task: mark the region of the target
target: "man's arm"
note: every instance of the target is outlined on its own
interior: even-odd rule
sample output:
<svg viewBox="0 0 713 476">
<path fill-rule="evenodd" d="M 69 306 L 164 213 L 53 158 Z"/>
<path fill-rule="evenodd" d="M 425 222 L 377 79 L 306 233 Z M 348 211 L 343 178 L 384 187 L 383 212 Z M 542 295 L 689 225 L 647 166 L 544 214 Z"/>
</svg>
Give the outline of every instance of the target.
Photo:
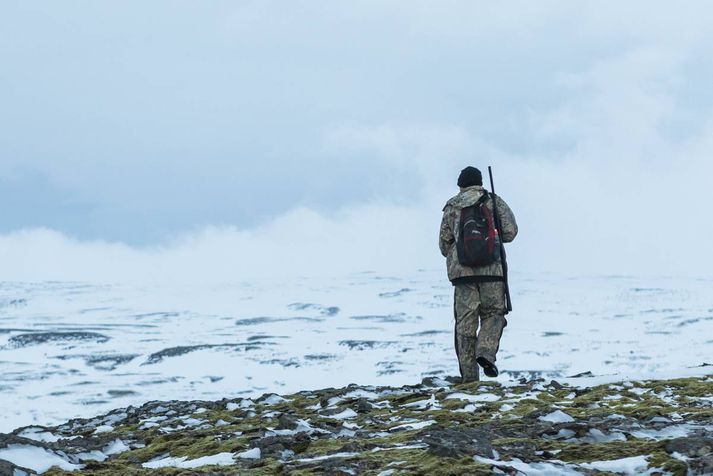
<svg viewBox="0 0 713 476">
<path fill-rule="evenodd" d="M 518 228 L 515 217 L 512 211 L 505 201 L 498 195 L 496 199 L 498 217 L 500 221 L 501 230 L 501 236 L 504 243 L 512 242 L 518 234 Z"/>
<path fill-rule="evenodd" d="M 451 228 L 450 219 L 450 207 L 446 206 L 444 209 L 444 211 L 440 228 L 439 241 L 439 245 L 441 253 L 444 257 L 447 257 L 450 249 L 455 240 L 453 232 Z"/>
</svg>

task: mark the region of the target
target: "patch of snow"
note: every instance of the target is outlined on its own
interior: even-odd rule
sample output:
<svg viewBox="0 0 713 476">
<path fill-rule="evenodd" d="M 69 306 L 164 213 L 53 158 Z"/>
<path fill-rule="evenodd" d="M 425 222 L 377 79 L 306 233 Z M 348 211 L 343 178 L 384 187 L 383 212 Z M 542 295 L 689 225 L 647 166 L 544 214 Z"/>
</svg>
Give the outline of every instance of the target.
<svg viewBox="0 0 713 476">
<path fill-rule="evenodd" d="M 234 411 L 240 409 L 247 409 L 253 407 L 254 403 L 251 399 L 244 399 L 237 403 L 233 402 L 229 402 L 226 406 L 227 411 Z"/>
<path fill-rule="evenodd" d="M 362 389 L 358 389 L 348 393 L 343 396 L 347 399 L 358 398 L 365 398 L 368 400 L 374 400 L 380 397 L 381 395 L 375 392 Z"/>
<path fill-rule="evenodd" d="M 359 453 L 353 452 L 340 452 L 342 453 L 337 453 L 310 458 L 303 458 L 296 460 L 297 462 L 304 463 L 322 461 L 334 458 L 348 458 L 353 457 L 359 455 Z"/>
<path fill-rule="evenodd" d="M 260 403 L 267 405 L 274 405 L 287 402 L 288 400 L 276 394 L 273 394 L 261 401 Z"/>
<path fill-rule="evenodd" d="M 344 420 L 354 418 L 358 416 L 358 414 L 353 410 L 348 408 L 337 414 L 333 415 L 324 415 L 325 418 L 327 418 L 339 420 Z"/>
<path fill-rule="evenodd" d="M 109 456 L 117 454 L 128 451 L 132 449 L 121 440 L 117 438 L 102 449 L 104 453 Z"/>
<path fill-rule="evenodd" d="M 371 402 L 371 405 L 376 408 L 380 409 L 384 409 L 391 408 L 391 404 L 390 401 L 386 400 L 382 400 L 382 401 L 375 402 Z"/>
<path fill-rule="evenodd" d="M 695 425 L 685 424 L 681 424 L 679 425 L 673 425 L 657 430 L 647 429 L 628 431 L 630 435 L 637 438 L 658 440 L 667 439 L 680 438 L 688 436 L 693 431 L 699 427 Z"/>
<path fill-rule="evenodd" d="M 116 414 L 108 415 L 105 419 L 104 417 L 103 423 L 107 425 L 114 425 L 120 422 L 125 420 L 128 416 L 126 413 L 118 413 Z"/>
<path fill-rule="evenodd" d="M 560 461 L 528 463 L 516 458 L 509 461 L 500 461 L 479 456 L 475 456 L 474 460 L 478 462 L 499 467 L 505 467 L 513 469 L 528 476 L 550 476 L 554 475 L 573 476 L 581 476 L 582 473 L 578 471 L 572 466 Z"/>
<path fill-rule="evenodd" d="M 455 399 L 464 400 L 472 403 L 481 402 L 492 402 L 500 400 L 501 397 L 497 395 L 489 393 L 474 395 L 463 393 L 454 393 L 447 396 L 446 399 Z"/>
<path fill-rule="evenodd" d="M 28 428 L 19 433 L 18 436 L 40 442 L 48 442 L 50 443 L 59 441 L 61 438 L 55 435 L 50 432 L 46 432 L 39 428 Z"/>
<path fill-rule="evenodd" d="M 214 455 L 202 457 L 196 459 L 190 460 L 185 457 L 166 457 L 150 461 L 142 464 L 143 468 L 155 469 L 169 467 L 173 467 L 189 469 L 212 465 L 223 466 L 229 466 L 235 463 L 233 453 L 226 452 Z"/>
<path fill-rule="evenodd" d="M 11 445 L 0 450 L 0 459 L 8 461 L 18 466 L 24 467 L 35 471 L 41 474 L 45 472 L 54 466 L 66 471 L 72 471 L 81 469 L 82 465 L 71 464 L 57 454 L 43 448 L 29 445 Z"/>
<path fill-rule="evenodd" d="M 647 471 L 648 465 L 648 461 L 646 456 L 634 456 L 636 457 L 631 457 L 613 460 L 589 462 L 591 463 L 582 463 L 580 466 L 587 469 L 617 473 L 627 475 L 641 475 L 650 474 L 656 470 L 652 469 Z"/>
<path fill-rule="evenodd" d="M 237 454 L 236 456 L 239 458 L 244 459 L 249 459 L 256 460 L 261 458 L 261 452 L 260 448 L 254 448 Z"/>
<path fill-rule="evenodd" d="M 337 397 L 332 397 L 327 400 L 327 408 L 331 408 L 334 407 L 343 401 L 344 401 L 344 398 L 340 396 L 335 396 Z"/>
<path fill-rule="evenodd" d="M 440 409 L 441 405 L 440 404 L 435 397 L 435 395 L 431 395 L 430 399 L 425 399 L 417 401 L 402 405 L 402 407 L 406 408 L 423 409 L 430 409 L 428 408 L 436 409 Z"/>
<path fill-rule="evenodd" d="M 541 421 L 553 423 L 567 423 L 575 421 L 571 416 L 565 413 L 560 410 L 557 410 L 544 416 L 537 418 Z"/>
<path fill-rule="evenodd" d="M 100 426 L 99 426 L 95 429 L 94 434 L 98 434 L 112 432 L 114 429 L 114 427 L 109 425 L 102 425 Z"/>
<path fill-rule="evenodd" d="M 389 447 L 377 447 L 372 449 L 371 452 L 378 452 L 396 450 L 419 449 L 427 448 L 429 445 L 422 443 L 417 443 L 419 444 L 404 445 Z"/>
<path fill-rule="evenodd" d="M 192 427 L 200 425 L 206 422 L 205 420 L 201 420 L 194 418 L 184 418 L 182 420 L 185 425 L 189 427 Z"/>
<path fill-rule="evenodd" d="M 81 461 L 96 461 L 103 462 L 109 457 L 100 451 L 94 450 L 95 451 L 79 453 L 75 456 Z"/>
<path fill-rule="evenodd" d="M 390 428 L 389 431 L 404 429 L 415 430 L 423 429 L 436 423 L 436 420 L 428 420 L 424 421 L 403 424 Z"/>
<path fill-rule="evenodd" d="M 596 428 L 591 428 L 588 433 L 587 437 L 582 440 L 590 443 L 604 443 L 616 441 L 627 441 L 626 437 L 623 433 L 617 432 L 612 432 L 607 434 Z"/>
</svg>

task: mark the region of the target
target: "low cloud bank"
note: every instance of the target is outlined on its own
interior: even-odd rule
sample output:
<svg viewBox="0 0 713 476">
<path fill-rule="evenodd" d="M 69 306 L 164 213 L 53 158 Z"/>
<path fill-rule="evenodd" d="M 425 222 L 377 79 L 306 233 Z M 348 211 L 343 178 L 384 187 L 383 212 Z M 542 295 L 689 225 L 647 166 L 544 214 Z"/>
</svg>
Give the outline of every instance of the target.
<svg viewBox="0 0 713 476">
<path fill-rule="evenodd" d="M 120 243 L 79 241 L 49 229 L 24 230 L 0 236 L 0 279 L 8 280 L 174 281 L 238 281 L 252 278 L 289 277 L 342 274 L 354 271 L 404 271 L 439 265 L 440 259 L 436 246 L 438 215 L 427 217 L 425 211 L 412 207 L 380 206 L 365 206 L 344 212 L 344 217 L 327 218 L 311 210 L 302 208 L 294 210 L 261 227 L 250 230 L 241 230 L 234 227 L 209 227 L 195 233 L 184 234 L 163 247 L 137 248 Z"/>
<path fill-rule="evenodd" d="M 375 203 L 330 212 L 329 216 L 307 208 L 296 208 L 259 227 L 244 230 L 233 226 L 213 226 L 179 236 L 160 247 L 133 247 L 118 242 L 80 241 L 49 229 L 31 229 L 0 235 L 0 279 L 16 281 L 53 280 L 129 281 L 240 281 L 255 278 L 344 275 L 353 272 L 405 273 L 444 266 L 436 244 L 443 202 L 458 190 L 454 185 L 425 195 L 410 205 Z M 647 161 L 647 167 L 609 161 L 583 163 L 578 161 L 542 162 L 519 160 L 500 162 L 498 191 L 516 212 L 521 234 L 508 248 L 512 270 L 530 272 L 558 272 L 570 275 L 597 274 L 710 276 L 713 253 L 708 243 L 713 233 L 713 222 L 708 218 L 710 165 L 704 152 L 708 147 L 689 148 L 688 161 Z"/>
</svg>

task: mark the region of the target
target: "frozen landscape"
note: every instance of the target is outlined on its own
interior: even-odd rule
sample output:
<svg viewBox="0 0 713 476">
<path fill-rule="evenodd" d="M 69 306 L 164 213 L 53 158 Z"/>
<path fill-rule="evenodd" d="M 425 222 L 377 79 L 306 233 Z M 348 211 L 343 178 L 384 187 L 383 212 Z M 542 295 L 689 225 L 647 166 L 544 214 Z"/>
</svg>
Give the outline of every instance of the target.
<svg viewBox="0 0 713 476">
<path fill-rule="evenodd" d="M 28 283 L 3 282 L 0 291 L 0 433 L 29 425 L 55 425 L 76 417 L 88 418 L 118 408 L 158 400 L 214 400 L 344 386 L 349 384 L 395 386 L 415 384 L 425 378 L 457 375 L 453 343 L 452 289 L 440 270 L 427 270 L 404 276 L 390 276 L 369 272 L 330 277 L 240 282 L 221 285 L 145 285 L 50 282 Z M 513 274 L 512 283 L 515 310 L 510 316 L 497 360 L 502 372 L 496 381 L 505 384 L 542 377 L 548 381 L 590 372 L 592 385 L 606 381 L 710 375 L 713 361 L 713 300 L 711 279 L 617 276 L 570 277 L 550 274 Z"/>
</svg>

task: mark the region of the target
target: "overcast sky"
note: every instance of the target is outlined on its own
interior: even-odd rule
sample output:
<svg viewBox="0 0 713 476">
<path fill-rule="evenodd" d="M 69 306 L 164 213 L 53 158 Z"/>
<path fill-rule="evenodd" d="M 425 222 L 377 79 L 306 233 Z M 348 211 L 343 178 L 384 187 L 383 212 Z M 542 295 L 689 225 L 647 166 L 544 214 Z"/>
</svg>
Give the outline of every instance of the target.
<svg viewBox="0 0 713 476">
<path fill-rule="evenodd" d="M 231 263 L 232 269 L 267 263 L 255 257 L 284 245 L 295 267 L 318 270 L 387 267 L 407 269 L 442 265 L 436 242 L 441 206 L 454 193 L 457 174 L 465 165 L 496 166 L 497 189 L 515 211 L 523 232 L 511 249 L 512 267 L 525 270 L 710 275 L 713 257 L 710 245 L 713 159 L 713 6 L 710 2 L 430 1 L 214 1 L 34 2 L 7 0 L 0 5 L 0 254 L 4 279 L 65 277 L 62 270 L 103 262 L 106 267 L 142 263 L 179 268 Z"/>
</svg>

